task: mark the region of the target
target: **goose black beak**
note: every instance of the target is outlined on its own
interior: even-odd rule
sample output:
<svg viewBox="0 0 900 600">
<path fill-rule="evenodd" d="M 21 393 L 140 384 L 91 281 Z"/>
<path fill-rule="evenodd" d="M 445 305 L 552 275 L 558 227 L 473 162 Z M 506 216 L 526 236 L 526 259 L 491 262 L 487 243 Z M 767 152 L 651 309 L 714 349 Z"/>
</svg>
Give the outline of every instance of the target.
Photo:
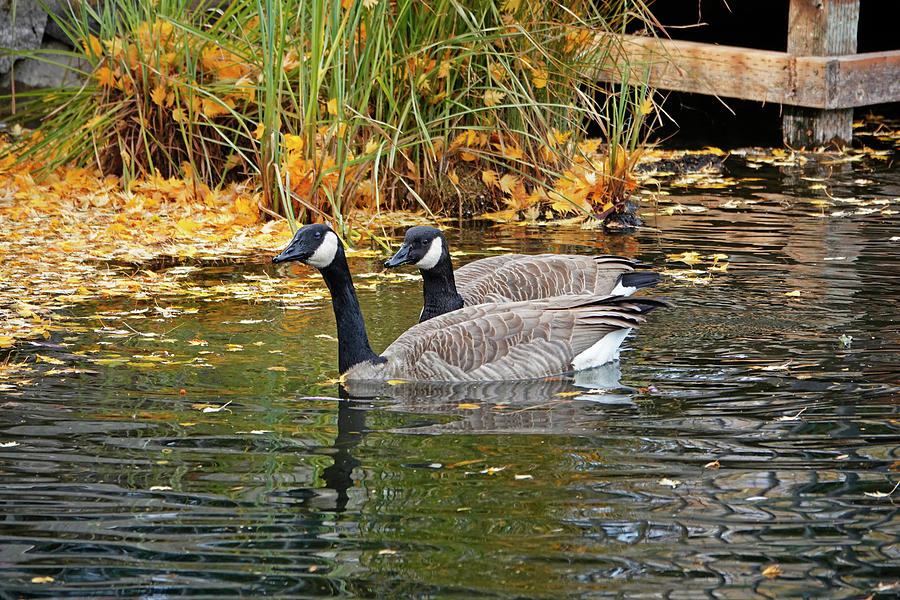
<svg viewBox="0 0 900 600">
<path fill-rule="evenodd" d="M 409 246 L 405 243 L 403 243 L 395 255 L 384 263 L 385 268 L 393 268 L 405 264 L 409 262 Z"/>
<path fill-rule="evenodd" d="M 311 256 L 312 252 L 305 251 L 301 248 L 301 244 L 293 242 L 277 256 L 273 257 L 272 262 L 276 264 L 289 261 L 298 261 L 303 262 Z"/>
</svg>

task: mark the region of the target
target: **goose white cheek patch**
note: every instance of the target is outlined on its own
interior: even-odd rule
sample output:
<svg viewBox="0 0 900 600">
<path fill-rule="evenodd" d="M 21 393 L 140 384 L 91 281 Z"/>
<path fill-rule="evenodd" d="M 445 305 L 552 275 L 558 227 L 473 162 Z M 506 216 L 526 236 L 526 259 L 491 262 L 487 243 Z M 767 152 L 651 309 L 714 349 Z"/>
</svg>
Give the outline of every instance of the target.
<svg viewBox="0 0 900 600">
<path fill-rule="evenodd" d="M 442 247 L 442 242 L 440 236 L 433 239 L 425 256 L 416 263 L 415 266 L 421 269 L 426 270 L 434 268 L 441 258 L 443 248 Z"/>
<path fill-rule="evenodd" d="M 323 268 L 329 266 L 334 259 L 338 245 L 338 237 L 332 232 L 328 232 L 322 242 L 319 246 L 306 262 L 309 265 L 318 268 Z"/>
</svg>

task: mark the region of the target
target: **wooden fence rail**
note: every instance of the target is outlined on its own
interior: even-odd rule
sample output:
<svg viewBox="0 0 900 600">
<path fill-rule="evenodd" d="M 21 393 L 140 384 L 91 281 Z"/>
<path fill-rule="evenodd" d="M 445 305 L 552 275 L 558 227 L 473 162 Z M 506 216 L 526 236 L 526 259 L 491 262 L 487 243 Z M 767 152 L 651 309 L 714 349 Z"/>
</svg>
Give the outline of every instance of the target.
<svg viewBox="0 0 900 600">
<path fill-rule="evenodd" d="M 900 50 L 856 54 L 856 36 L 859 12 L 859 0 L 790 0 L 787 52 L 782 52 L 637 36 L 622 36 L 621 47 L 631 68 L 631 78 L 644 76 L 649 68 L 649 84 L 655 88 L 784 104 L 783 135 L 786 144 L 793 147 L 816 146 L 835 140 L 849 142 L 852 138 L 852 108 L 900 101 Z M 622 71 L 609 71 L 601 76 L 608 80 L 618 80 Z"/>
</svg>

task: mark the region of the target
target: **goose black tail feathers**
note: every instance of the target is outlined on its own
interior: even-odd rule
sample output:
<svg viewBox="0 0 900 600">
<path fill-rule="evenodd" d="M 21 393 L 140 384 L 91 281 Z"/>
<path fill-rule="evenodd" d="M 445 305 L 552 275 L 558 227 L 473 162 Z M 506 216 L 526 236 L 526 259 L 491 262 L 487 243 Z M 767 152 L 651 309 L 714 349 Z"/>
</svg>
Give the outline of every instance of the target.
<svg viewBox="0 0 900 600">
<path fill-rule="evenodd" d="M 624 273 L 621 278 L 620 283 L 623 286 L 629 288 L 638 288 L 636 289 L 655 286 L 661 279 L 659 273 L 648 271 L 633 271 L 635 272 Z"/>
</svg>

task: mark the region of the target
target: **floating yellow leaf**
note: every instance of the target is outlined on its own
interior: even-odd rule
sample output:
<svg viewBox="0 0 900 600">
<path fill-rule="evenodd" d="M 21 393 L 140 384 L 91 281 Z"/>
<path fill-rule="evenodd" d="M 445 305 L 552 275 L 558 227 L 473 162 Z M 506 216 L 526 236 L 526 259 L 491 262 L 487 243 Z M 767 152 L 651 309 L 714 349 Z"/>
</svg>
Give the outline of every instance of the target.
<svg viewBox="0 0 900 600">
<path fill-rule="evenodd" d="M 782 569 L 776 564 L 771 565 L 763 569 L 762 574 L 764 576 L 767 578 L 772 579 L 783 573 Z"/>
<path fill-rule="evenodd" d="M 55 365 L 61 365 L 66 364 L 65 361 L 54 358 L 38 354 L 37 353 L 36 358 L 37 362 L 43 362 Z"/>
<path fill-rule="evenodd" d="M 220 406 L 217 406 L 209 404 L 193 404 L 192 407 L 197 409 L 204 413 L 212 413 L 219 412 L 223 410 L 227 410 L 228 412 L 232 412 L 226 407 L 233 401 L 229 401 L 224 404 Z"/>
<path fill-rule="evenodd" d="M 892 495 L 900 486 L 900 480 L 895 485 L 890 492 L 863 492 L 867 496 L 878 498 L 888 497 Z"/>
<path fill-rule="evenodd" d="M 33 583 L 41 584 L 44 583 L 50 583 L 55 581 L 54 577 L 48 576 L 38 576 L 34 577 L 29 580 Z"/>
<path fill-rule="evenodd" d="M 683 262 L 689 265 L 697 264 L 703 260 L 699 253 L 691 251 L 686 251 L 680 254 L 670 254 L 665 257 L 669 261 Z"/>
<path fill-rule="evenodd" d="M 792 297 L 797 297 L 801 296 L 801 291 L 799 290 L 795 290 L 793 291 L 784 293 L 785 296 Z"/>
<path fill-rule="evenodd" d="M 504 471 L 506 468 L 505 466 L 503 467 L 489 467 L 481 471 L 480 473 L 484 474 L 493 475 L 500 472 Z"/>
<path fill-rule="evenodd" d="M 471 410 L 476 410 L 481 408 L 479 405 L 471 403 L 462 403 L 458 405 L 457 406 L 458 409 Z"/>
<path fill-rule="evenodd" d="M 451 469 L 476 463 L 483 462 L 485 459 L 468 459 L 451 464 L 446 466 L 447 469 Z"/>
</svg>

